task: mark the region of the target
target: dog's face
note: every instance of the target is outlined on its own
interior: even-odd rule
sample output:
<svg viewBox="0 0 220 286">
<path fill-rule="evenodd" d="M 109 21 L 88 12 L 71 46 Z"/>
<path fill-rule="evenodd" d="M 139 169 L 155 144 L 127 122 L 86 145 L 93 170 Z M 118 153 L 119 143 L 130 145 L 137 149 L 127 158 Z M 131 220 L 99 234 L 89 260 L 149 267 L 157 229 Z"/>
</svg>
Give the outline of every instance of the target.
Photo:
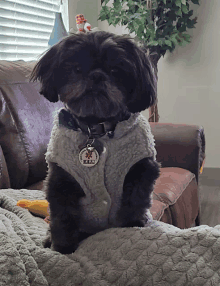
<svg viewBox="0 0 220 286">
<path fill-rule="evenodd" d="M 44 95 L 49 101 L 54 102 L 60 100 L 65 103 L 73 114 L 77 117 L 86 120 L 94 118 L 101 122 L 115 117 L 120 113 L 128 111 L 132 113 L 139 112 L 146 109 L 155 103 L 156 99 L 156 79 L 149 58 L 132 40 L 127 37 L 115 35 L 111 33 L 100 31 L 95 32 L 75 34 L 65 38 L 51 48 L 40 60 L 35 67 L 31 76 L 32 80 L 40 80 L 42 85 L 40 93 Z"/>
</svg>

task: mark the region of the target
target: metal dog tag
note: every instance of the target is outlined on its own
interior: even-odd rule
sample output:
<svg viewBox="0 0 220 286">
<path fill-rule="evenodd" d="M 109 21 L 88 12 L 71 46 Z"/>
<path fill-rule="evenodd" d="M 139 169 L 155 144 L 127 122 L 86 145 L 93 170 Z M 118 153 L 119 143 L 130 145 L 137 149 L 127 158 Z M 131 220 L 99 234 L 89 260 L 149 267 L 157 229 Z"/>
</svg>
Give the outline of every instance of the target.
<svg viewBox="0 0 220 286">
<path fill-rule="evenodd" d="M 99 155 L 96 149 L 89 144 L 84 148 L 80 151 L 79 156 L 79 160 L 82 165 L 88 167 L 92 167 L 98 163 L 99 159 Z"/>
</svg>

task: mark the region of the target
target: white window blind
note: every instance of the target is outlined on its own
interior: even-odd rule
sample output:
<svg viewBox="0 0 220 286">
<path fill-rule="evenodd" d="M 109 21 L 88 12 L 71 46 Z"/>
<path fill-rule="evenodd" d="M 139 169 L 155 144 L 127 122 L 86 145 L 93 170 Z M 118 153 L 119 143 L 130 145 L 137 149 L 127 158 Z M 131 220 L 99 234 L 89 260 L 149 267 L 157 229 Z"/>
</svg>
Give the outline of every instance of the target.
<svg viewBox="0 0 220 286">
<path fill-rule="evenodd" d="M 14 0 L 16 1 L 8 0 L 0 0 L 0 59 L 12 61 L 15 60 L 25 60 L 23 61 L 37 60 L 40 55 L 48 48 L 48 41 L 54 25 L 55 12 L 59 11 L 60 0 Z"/>
</svg>

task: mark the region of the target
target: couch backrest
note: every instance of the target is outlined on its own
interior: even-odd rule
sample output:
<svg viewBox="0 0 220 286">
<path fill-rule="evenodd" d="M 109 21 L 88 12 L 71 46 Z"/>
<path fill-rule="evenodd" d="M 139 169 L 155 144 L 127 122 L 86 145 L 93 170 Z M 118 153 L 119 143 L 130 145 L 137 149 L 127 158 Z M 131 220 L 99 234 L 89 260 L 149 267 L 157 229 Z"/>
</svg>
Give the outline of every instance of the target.
<svg viewBox="0 0 220 286">
<path fill-rule="evenodd" d="M 29 82 L 29 76 L 36 62 L 15 61 L 17 62 L 0 61 L 0 142 L 8 169 L 12 189 L 13 188 L 22 188 L 39 181 L 45 178 L 47 168 L 44 155 L 48 145 L 53 122 L 53 116 L 56 111 L 63 106 L 61 102 L 56 103 L 52 103 L 39 94 L 40 83 Z"/>
</svg>

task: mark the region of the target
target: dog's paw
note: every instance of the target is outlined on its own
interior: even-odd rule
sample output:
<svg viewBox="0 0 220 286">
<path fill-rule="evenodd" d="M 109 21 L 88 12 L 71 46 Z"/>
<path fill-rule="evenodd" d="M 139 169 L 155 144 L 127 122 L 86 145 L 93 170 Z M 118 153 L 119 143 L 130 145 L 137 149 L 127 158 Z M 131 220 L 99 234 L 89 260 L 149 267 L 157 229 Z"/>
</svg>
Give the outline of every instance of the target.
<svg viewBox="0 0 220 286">
<path fill-rule="evenodd" d="M 132 221 L 125 224 L 124 227 L 144 227 L 146 223 L 146 222 L 142 220 L 135 220 L 137 221 Z"/>
<path fill-rule="evenodd" d="M 42 242 L 44 248 L 50 248 L 51 246 L 51 236 L 48 235 Z"/>
<path fill-rule="evenodd" d="M 74 245 L 68 246 L 66 246 L 56 245 L 52 243 L 51 248 L 51 250 L 56 251 L 62 254 L 70 254 L 74 252 L 77 248 L 77 246 L 72 246 Z"/>
</svg>

